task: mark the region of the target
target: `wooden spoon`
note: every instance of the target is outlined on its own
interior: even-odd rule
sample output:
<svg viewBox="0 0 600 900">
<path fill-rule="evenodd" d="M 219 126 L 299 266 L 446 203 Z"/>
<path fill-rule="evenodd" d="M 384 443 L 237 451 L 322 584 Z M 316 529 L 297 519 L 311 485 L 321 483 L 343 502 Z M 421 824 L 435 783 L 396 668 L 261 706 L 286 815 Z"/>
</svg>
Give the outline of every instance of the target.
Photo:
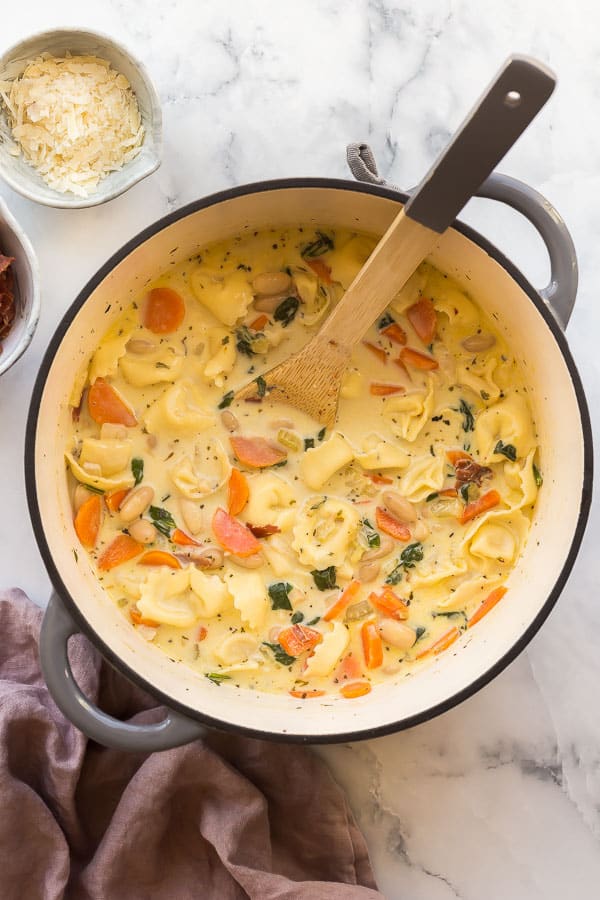
<svg viewBox="0 0 600 900">
<path fill-rule="evenodd" d="M 298 352 L 263 375 L 269 392 L 327 425 L 333 425 L 336 416 L 341 380 L 354 347 L 433 248 L 445 230 L 541 109 L 553 91 L 556 81 L 552 72 L 540 63 L 522 56 L 511 56 L 459 129 L 450 144 L 434 164 L 417 189 L 396 217 L 367 261 L 317 334 Z M 252 382 L 236 394 L 236 400 L 256 395 L 256 384 Z"/>
</svg>

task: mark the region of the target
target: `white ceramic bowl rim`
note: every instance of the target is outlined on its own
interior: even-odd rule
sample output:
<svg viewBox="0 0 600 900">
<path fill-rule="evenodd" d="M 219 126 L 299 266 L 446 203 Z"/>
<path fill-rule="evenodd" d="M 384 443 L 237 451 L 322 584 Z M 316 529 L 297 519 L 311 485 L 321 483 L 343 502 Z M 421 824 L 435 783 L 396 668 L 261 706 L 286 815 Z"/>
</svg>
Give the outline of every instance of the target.
<svg viewBox="0 0 600 900">
<path fill-rule="evenodd" d="M 40 512 L 36 480 L 36 436 L 38 415 L 47 377 L 62 340 L 76 315 L 91 294 L 116 266 L 145 241 L 179 220 L 198 211 L 241 196 L 285 189 L 319 188 L 359 192 L 404 203 L 408 196 L 384 187 L 327 178 L 300 178 L 268 181 L 236 187 L 198 200 L 162 218 L 138 234 L 113 255 L 85 286 L 64 316 L 48 346 L 34 388 L 28 417 L 25 450 L 25 477 L 29 510 L 38 546 L 54 587 L 72 618 L 112 665 L 167 706 L 188 717 L 210 726 L 264 739 L 271 738 L 281 741 L 308 743 L 328 743 L 372 738 L 399 731 L 432 718 L 452 708 L 485 686 L 519 655 L 539 629 L 553 608 L 567 580 L 576 558 L 588 518 L 592 495 L 593 463 L 592 429 L 583 387 L 563 331 L 539 294 L 516 267 L 492 244 L 468 226 L 456 221 L 453 228 L 478 246 L 512 278 L 535 306 L 551 333 L 565 362 L 574 392 L 583 438 L 583 476 L 576 523 L 562 569 L 537 614 L 506 653 L 466 686 L 433 705 L 398 721 L 348 732 L 301 734 L 262 730 L 219 719 L 173 699 L 128 665 L 109 644 L 100 638 L 66 588 L 48 545 Z"/>
<path fill-rule="evenodd" d="M 35 252 L 29 239 L 9 209 L 5 201 L 0 197 L 0 221 L 4 221 L 15 238 L 19 246 L 17 253 L 22 254 L 30 270 L 30 289 L 26 302 L 22 294 L 24 286 L 17 277 L 17 302 L 27 307 L 25 316 L 17 318 L 11 329 L 15 334 L 20 330 L 20 335 L 8 352 L 4 349 L 0 356 L 0 376 L 13 366 L 30 345 L 38 324 L 40 311 L 39 266 Z M 15 269 L 22 260 L 16 258 Z M 10 248 L 0 247 L 1 252 Z"/>
</svg>

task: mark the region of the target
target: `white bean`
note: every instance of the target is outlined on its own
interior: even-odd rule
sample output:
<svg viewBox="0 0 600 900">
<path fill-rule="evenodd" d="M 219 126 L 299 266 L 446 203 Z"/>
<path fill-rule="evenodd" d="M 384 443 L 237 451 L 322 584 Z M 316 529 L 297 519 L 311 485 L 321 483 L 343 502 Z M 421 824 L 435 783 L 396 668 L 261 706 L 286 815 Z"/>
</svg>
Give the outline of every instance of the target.
<svg viewBox="0 0 600 900">
<path fill-rule="evenodd" d="M 408 626 L 392 619 L 384 619 L 379 626 L 379 630 L 383 640 L 398 649 L 406 650 L 414 645 L 416 638 L 416 634 L 414 630 Z"/>
<path fill-rule="evenodd" d="M 375 560 L 361 563 L 358 568 L 357 573 L 357 580 L 363 583 L 369 583 L 375 580 L 379 574 L 380 570 L 380 564 Z"/>
<path fill-rule="evenodd" d="M 150 544 L 156 539 L 157 531 L 154 525 L 149 521 L 142 519 L 138 519 L 129 526 L 129 533 L 133 539 L 143 544 Z"/>
<path fill-rule="evenodd" d="M 195 502 L 187 498 L 180 498 L 179 505 L 184 524 L 189 532 L 194 535 L 198 534 L 203 529 L 203 516 L 202 511 Z"/>
<path fill-rule="evenodd" d="M 207 545 L 203 546 L 194 546 L 182 547 L 174 554 L 178 559 L 191 562 L 198 566 L 199 568 L 209 570 L 221 568 L 224 563 L 224 552 L 219 548 L 212 545 Z"/>
<path fill-rule="evenodd" d="M 154 490 L 152 487 L 143 485 L 132 490 L 125 496 L 119 507 L 119 511 L 122 521 L 126 523 L 132 522 L 144 513 L 146 509 L 150 506 L 154 497 Z"/>
<path fill-rule="evenodd" d="M 291 285 L 291 277 L 285 272 L 281 271 L 262 273 L 256 276 L 252 282 L 252 286 L 255 293 L 259 296 L 270 296 L 288 291 Z"/>
<path fill-rule="evenodd" d="M 226 409 L 221 414 L 221 421 L 224 427 L 230 432 L 235 432 L 239 427 L 239 422 L 235 415 L 231 411 Z"/>
<path fill-rule="evenodd" d="M 74 511 L 78 512 L 82 505 L 92 496 L 92 492 L 88 491 L 86 487 L 81 484 L 77 484 L 74 491 L 73 500 Z"/>
<path fill-rule="evenodd" d="M 281 302 L 289 296 L 289 293 L 284 292 L 274 295 L 261 297 L 254 301 L 254 309 L 257 311 L 267 313 L 269 314 L 274 312 Z"/>
<path fill-rule="evenodd" d="M 384 504 L 394 516 L 404 523 L 410 523 L 415 522 L 417 517 L 413 506 L 408 500 L 398 493 L 394 491 L 384 491 L 382 497 Z"/>
<path fill-rule="evenodd" d="M 156 345 L 148 340 L 140 339 L 131 339 L 126 343 L 126 348 L 128 352 L 138 355 L 147 354 L 152 352 L 156 349 Z"/>
<path fill-rule="evenodd" d="M 390 554 L 394 548 L 394 541 L 389 537 L 382 534 L 380 537 L 380 546 L 366 551 L 361 558 L 361 563 L 368 562 L 374 560 L 380 559 Z"/>
<path fill-rule="evenodd" d="M 496 342 L 495 335 L 483 333 L 479 333 L 470 336 L 463 340 L 462 343 L 463 348 L 470 352 L 481 352 L 490 349 Z"/>
</svg>

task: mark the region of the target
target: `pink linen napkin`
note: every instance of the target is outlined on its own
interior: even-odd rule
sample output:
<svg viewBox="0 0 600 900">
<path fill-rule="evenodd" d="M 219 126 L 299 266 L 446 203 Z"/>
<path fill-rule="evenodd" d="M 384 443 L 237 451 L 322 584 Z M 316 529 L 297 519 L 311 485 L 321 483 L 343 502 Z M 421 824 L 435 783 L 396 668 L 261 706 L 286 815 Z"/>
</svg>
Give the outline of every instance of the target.
<svg viewBox="0 0 600 900">
<path fill-rule="evenodd" d="M 39 669 L 38 642 L 42 613 L 19 589 L 0 592 L 0 893 L 2 900 L 203 900 L 314 898 L 318 900 L 380 900 L 363 838 L 354 821 L 344 795 L 320 760 L 308 749 L 219 734 L 170 751 L 148 755 L 109 750 L 87 740 L 58 710 L 48 693 Z M 162 716 L 152 699 L 108 667 L 84 637 L 71 641 L 70 655 L 74 674 L 83 690 L 108 712 L 128 721 L 151 722 Z"/>
</svg>

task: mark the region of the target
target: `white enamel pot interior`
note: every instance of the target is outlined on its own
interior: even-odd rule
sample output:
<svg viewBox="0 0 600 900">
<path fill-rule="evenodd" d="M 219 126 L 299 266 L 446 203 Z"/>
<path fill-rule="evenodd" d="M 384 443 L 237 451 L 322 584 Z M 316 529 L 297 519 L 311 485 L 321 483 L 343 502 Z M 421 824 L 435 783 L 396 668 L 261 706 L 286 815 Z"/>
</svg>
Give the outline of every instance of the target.
<svg viewBox="0 0 600 900">
<path fill-rule="evenodd" d="M 591 482 L 591 441 L 587 413 L 579 379 L 562 332 L 536 292 L 500 254 L 467 228 L 459 225 L 444 234 L 429 261 L 456 279 L 494 319 L 525 369 L 538 431 L 544 477 L 526 549 L 510 577 L 507 596 L 477 627 L 469 631 L 449 650 L 413 676 L 377 686 L 369 696 L 350 701 L 332 696 L 323 702 L 295 703 L 286 695 L 259 694 L 224 684 L 218 687 L 168 657 L 139 636 L 99 585 L 84 551 L 77 553 L 63 452 L 69 443 L 71 424 L 68 396 L 81 361 L 90 357 L 103 333 L 149 281 L 205 244 L 245 231 L 301 223 L 356 229 L 381 235 L 398 211 L 398 195 L 388 189 L 339 181 L 315 179 L 265 183 L 225 192 L 184 208 L 143 232 L 114 257 L 84 289 L 64 318 L 46 354 L 32 401 L 26 455 L 29 504 L 37 539 L 54 586 L 70 614 L 111 663 L 170 707 L 204 723 L 264 737 L 314 742 L 356 739 L 394 731 L 442 712 L 477 690 L 519 653 L 542 623 L 557 598 L 575 558 L 587 515 Z"/>
</svg>

